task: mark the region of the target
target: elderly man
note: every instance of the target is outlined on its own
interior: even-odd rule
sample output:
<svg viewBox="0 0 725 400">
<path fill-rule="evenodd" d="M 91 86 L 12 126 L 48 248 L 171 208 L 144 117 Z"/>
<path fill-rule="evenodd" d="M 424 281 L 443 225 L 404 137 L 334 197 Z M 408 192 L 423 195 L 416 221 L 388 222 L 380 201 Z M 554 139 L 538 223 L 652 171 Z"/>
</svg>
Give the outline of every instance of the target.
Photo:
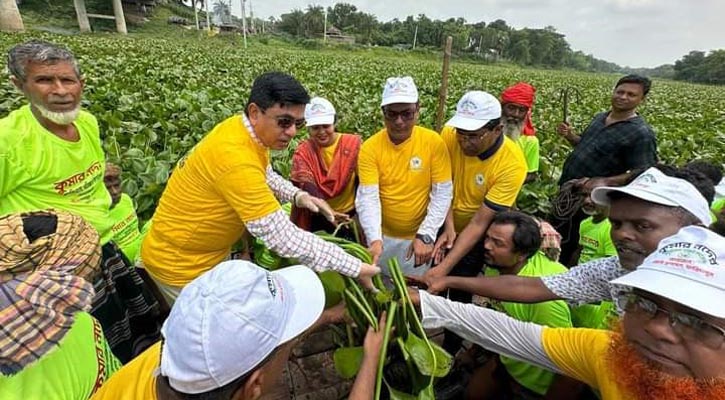
<svg viewBox="0 0 725 400">
<path fill-rule="evenodd" d="M 318 276 L 309 267 L 298 265 L 270 272 L 246 261 L 236 260 L 224 262 L 201 275 L 183 288 L 162 329 L 163 339 L 119 371 L 91 399 L 96 400 L 132 399 L 165 400 L 193 398 L 254 400 L 268 392 L 279 379 L 297 337 L 313 325 L 322 314 L 325 301 L 324 291 Z"/>
<path fill-rule="evenodd" d="M 122 362 L 127 361 L 157 339 L 159 334 L 157 321 L 158 305 L 138 275 L 126 262 L 121 251 L 113 241 L 112 221 L 109 217 L 111 198 L 103 182 L 105 165 L 98 124 L 94 117 L 80 108 L 84 82 L 75 58 L 68 50 L 46 42 L 31 41 L 14 46 L 8 53 L 8 66 L 13 84 L 23 93 L 30 103 L 12 112 L 0 122 L 0 215 L 51 208 L 68 211 L 84 218 L 98 231 L 102 248 L 101 273 L 94 283 L 96 291 L 92 313 L 101 323 L 112 349 Z"/>
<path fill-rule="evenodd" d="M 501 101 L 503 117 L 502 121 L 504 128 L 504 134 L 518 144 L 522 151 L 527 164 L 527 174 L 525 182 L 527 183 L 535 180 L 539 170 L 539 159 L 540 147 L 538 138 L 535 136 L 536 132 L 531 119 L 533 105 L 535 101 L 535 95 L 536 89 L 531 85 L 525 82 L 520 82 L 505 89 L 501 94 Z"/>
<path fill-rule="evenodd" d="M 98 321 L 89 314 L 93 297 L 93 287 L 91 283 L 99 273 L 101 250 L 97 231 L 80 217 L 68 213 L 49 210 L 12 214 L 0 217 L 0 313 L 0 391 L 3 399 L 41 399 L 56 398 L 86 400 L 121 366 L 111 352 Z"/>
<path fill-rule="evenodd" d="M 194 147 L 178 164 L 170 178 L 153 217 L 153 223 L 142 244 L 140 259 L 170 305 L 174 302 L 181 289 L 195 278 L 229 257 L 233 244 L 247 232 L 264 242 L 265 246 L 281 256 L 294 258 L 316 270 L 336 270 L 347 276 L 359 277 L 367 286 L 372 287 L 371 277 L 378 272 L 378 267 L 361 262 L 338 247 L 296 227 L 280 206 L 280 202 L 294 202 L 295 206 L 323 213 L 331 223 L 338 216 L 325 201 L 297 188 L 271 169 L 269 150 L 284 150 L 305 122 L 303 115 L 310 98 L 303 86 L 293 76 L 272 71 L 255 78 L 245 110 L 221 122 Z"/>
<path fill-rule="evenodd" d="M 356 207 L 373 258 L 386 268 L 388 259 L 396 257 L 405 273 L 412 273 L 415 266 L 429 266 L 438 230 L 444 222 L 450 205 L 452 194 L 451 169 L 449 155 L 444 142 L 437 133 L 417 125 L 419 114 L 418 92 L 412 77 L 393 77 L 387 79 L 383 92 L 381 106 L 386 126 L 364 142 L 360 151 L 358 166 L 360 185 L 357 190 Z"/>
<path fill-rule="evenodd" d="M 500 313 L 471 305 L 459 304 L 424 292 L 410 291 L 414 303 L 419 302 L 425 328 L 448 327 L 473 342 L 493 351 L 578 379 L 597 389 L 604 400 L 625 399 L 637 400 L 702 399 L 725 399 L 725 307 L 721 300 L 725 294 L 725 239 L 703 227 L 689 226 L 661 242 L 655 251 L 647 257 L 638 269 L 612 282 L 619 288 L 616 299 L 625 313 L 615 331 L 569 328 L 551 328 L 515 320 Z"/>
<path fill-rule="evenodd" d="M 610 207 L 611 237 L 619 256 L 598 259 L 575 267 L 564 273 L 541 278 L 512 276 L 473 278 L 448 277 L 427 282 L 431 291 L 436 292 L 449 288 L 455 288 L 483 296 L 509 301 L 522 302 L 534 302 L 564 299 L 574 304 L 593 303 L 612 299 L 617 291 L 608 282 L 617 278 L 636 268 L 646 256 L 653 252 L 661 240 L 677 232 L 680 228 L 691 225 L 709 226 L 711 221 L 708 203 L 701 193 L 708 190 L 712 193 L 712 186 L 697 189 L 689 180 L 667 176 L 655 168 L 650 168 L 624 187 L 598 187 L 591 193 L 594 203 Z M 687 176 L 686 172 L 676 172 Z"/>
<path fill-rule="evenodd" d="M 636 75 L 627 75 L 616 83 L 611 98 L 611 110 L 597 114 L 582 135 L 577 135 L 567 121 L 560 124 L 556 129 L 574 148 L 565 161 L 559 183 L 564 192 L 583 186 L 586 193 L 598 186 L 619 186 L 630 180 L 632 176 L 657 163 L 657 151 L 655 134 L 652 129 L 637 112 L 637 108 L 645 99 L 651 87 L 651 82 L 648 78 Z M 562 259 L 569 260 L 577 245 L 579 224 L 586 216 L 578 210 L 571 215 L 558 215 L 560 221 L 555 224 L 562 235 Z M 575 179 L 574 183 L 565 185 Z"/>
</svg>

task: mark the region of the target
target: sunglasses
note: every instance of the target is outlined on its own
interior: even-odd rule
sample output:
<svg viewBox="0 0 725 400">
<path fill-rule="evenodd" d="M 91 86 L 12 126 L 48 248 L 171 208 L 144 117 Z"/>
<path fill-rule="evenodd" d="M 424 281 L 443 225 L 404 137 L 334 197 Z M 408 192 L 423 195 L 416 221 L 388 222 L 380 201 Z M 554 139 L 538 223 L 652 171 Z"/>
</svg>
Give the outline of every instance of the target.
<svg viewBox="0 0 725 400">
<path fill-rule="evenodd" d="M 279 128 L 284 129 L 289 129 L 293 124 L 298 130 L 305 127 L 306 123 L 306 119 L 295 119 L 290 116 L 273 116 L 270 118 L 274 118 Z M 266 114 L 264 110 L 261 110 L 262 114 Z"/>
<path fill-rule="evenodd" d="M 383 114 L 386 120 L 391 121 L 396 121 L 400 117 L 404 121 L 410 121 L 414 119 L 416 114 L 416 110 L 406 110 L 398 112 L 390 110 L 386 108 L 383 108 Z"/>
</svg>

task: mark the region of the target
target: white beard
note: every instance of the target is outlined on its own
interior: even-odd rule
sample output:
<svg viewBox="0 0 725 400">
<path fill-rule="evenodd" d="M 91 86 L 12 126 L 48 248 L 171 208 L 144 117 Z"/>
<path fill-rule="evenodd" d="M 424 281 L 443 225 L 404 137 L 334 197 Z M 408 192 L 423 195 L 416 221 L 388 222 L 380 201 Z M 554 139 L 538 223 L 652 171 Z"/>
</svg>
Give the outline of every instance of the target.
<svg viewBox="0 0 725 400">
<path fill-rule="evenodd" d="M 520 136 L 524 126 L 524 120 L 518 123 L 504 122 L 503 126 L 503 130 L 504 134 L 514 141 L 517 141 Z"/>
<path fill-rule="evenodd" d="M 77 119 L 80 109 L 80 103 L 72 110 L 63 112 L 53 112 L 42 106 L 37 104 L 32 104 L 40 113 L 43 117 L 58 125 L 68 125 L 72 123 Z"/>
</svg>

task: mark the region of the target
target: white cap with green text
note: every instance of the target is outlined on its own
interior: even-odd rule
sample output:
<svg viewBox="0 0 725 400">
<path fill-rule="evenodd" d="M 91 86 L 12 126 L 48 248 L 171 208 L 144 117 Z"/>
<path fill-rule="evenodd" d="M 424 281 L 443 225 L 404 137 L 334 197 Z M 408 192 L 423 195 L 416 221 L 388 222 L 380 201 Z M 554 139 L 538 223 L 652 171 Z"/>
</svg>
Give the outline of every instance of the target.
<svg viewBox="0 0 725 400">
<path fill-rule="evenodd" d="M 592 190 L 591 197 L 594 202 L 600 205 L 609 206 L 610 202 L 609 194 L 613 192 L 619 192 L 650 202 L 667 206 L 683 208 L 699 219 L 705 226 L 709 226 L 712 222 L 709 204 L 695 186 L 683 179 L 667 176 L 655 167 L 652 167 L 643 172 L 627 185 L 620 187 L 612 187 L 608 186 L 598 187 Z"/>
<path fill-rule="evenodd" d="M 725 302 L 721 300 L 725 297 L 725 238 L 705 228 L 697 226 L 688 226 L 682 228 L 674 235 L 664 239 L 660 242 L 656 251 L 649 255 L 637 269 L 610 282 L 614 285 L 620 285 L 638 289 L 658 295 L 693 309 L 718 318 L 725 318 Z"/>
</svg>

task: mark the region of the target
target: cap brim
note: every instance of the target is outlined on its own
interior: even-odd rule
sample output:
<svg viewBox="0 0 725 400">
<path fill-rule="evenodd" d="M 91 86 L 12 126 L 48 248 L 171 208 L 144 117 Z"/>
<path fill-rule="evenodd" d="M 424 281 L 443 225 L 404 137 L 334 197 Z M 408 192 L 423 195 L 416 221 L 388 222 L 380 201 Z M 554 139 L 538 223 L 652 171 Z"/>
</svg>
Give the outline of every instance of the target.
<svg viewBox="0 0 725 400">
<path fill-rule="evenodd" d="M 306 125 L 307 127 L 319 125 L 329 125 L 334 124 L 335 119 L 335 115 L 328 115 L 324 116 L 316 117 L 306 119 Z"/>
<path fill-rule="evenodd" d="M 725 318 L 725 303 L 714 300 L 722 297 L 722 290 L 671 272 L 653 269 L 643 266 L 609 283 L 635 288 L 658 295 L 693 309 L 718 318 Z"/>
<path fill-rule="evenodd" d="M 279 343 L 284 343 L 298 336 L 314 324 L 323 312 L 325 303 L 325 296 L 322 284 L 316 273 L 308 267 L 301 265 L 297 265 L 270 272 L 285 286 L 286 292 L 291 294 L 290 300 L 291 307 L 287 315 L 287 320 L 284 325 L 284 329 Z"/>
<path fill-rule="evenodd" d="M 460 117 L 462 116 L 454 116 L 445 124 L 453 127 L 460 129 L 468 131 L 472 131 L 477 130 L 481 128 L 487 124 L 491 120 L 482 120 Z"/>
<path fill-rule="evenodd" d="M 676 203 L 667 198 L 652 192 L 644 191 L 640 189 L 624 187 L 619 187 L 601 186 L 593 189 L 591 195 L 592 201 L 598 205 L 609 206 L 611 202 L 608 195 L 613 192 L 618 192 L 653 203 L 669 206 L 680 206 Z"/>
<path fill-rule="evenodd" d="M 383 98 L 381 103 L 381 107 L 391 104 L 396 104 L 400 103 L 409 104 L 418 103 L 418 97 L 410 96 L 392 96 L 387 98 Z"/>
</svg>

